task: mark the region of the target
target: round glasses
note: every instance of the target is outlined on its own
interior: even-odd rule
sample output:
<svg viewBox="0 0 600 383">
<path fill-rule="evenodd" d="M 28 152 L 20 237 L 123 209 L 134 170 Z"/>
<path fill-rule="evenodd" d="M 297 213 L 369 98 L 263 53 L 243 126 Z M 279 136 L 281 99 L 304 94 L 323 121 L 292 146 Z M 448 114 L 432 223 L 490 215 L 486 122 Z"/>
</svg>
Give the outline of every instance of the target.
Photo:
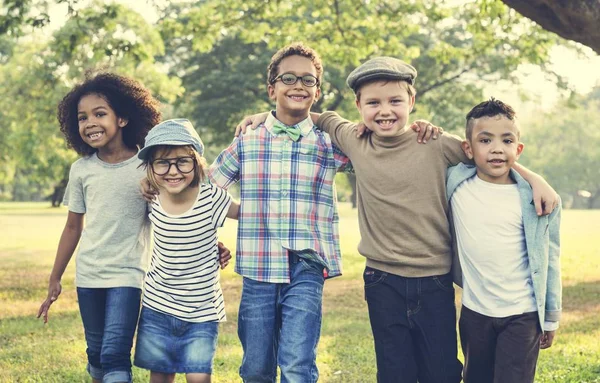
<svg viewBox="0 0 600 383">
<path fill-rule="evenodd" d="M 168 173 L 173 165 L 174 165 L 179 172 L 183 174 L 187 174 L 191 172 L 195 169 L 195 161 L 193 157 L 179 157 L 177 158 L 158 159 L 151 162 L 151 166 L 153 171 L 156 175 L 164 175 Z"/>
<path fill-rule="evenodd" d="M 297 76 L 292 73 L 285 73 L 276 77 L 272 82 L 272 84 L 279 80 L 281 80 L 283 84 L 288 85 L 292 85 L 296 84 L 298 80 L 301 80 L 302 84 L 308 87 L 313 87 L 318 85 L 319 83 L 318 79 L 314 76 L 309 74 L 302 76 Z"/>
</svg>

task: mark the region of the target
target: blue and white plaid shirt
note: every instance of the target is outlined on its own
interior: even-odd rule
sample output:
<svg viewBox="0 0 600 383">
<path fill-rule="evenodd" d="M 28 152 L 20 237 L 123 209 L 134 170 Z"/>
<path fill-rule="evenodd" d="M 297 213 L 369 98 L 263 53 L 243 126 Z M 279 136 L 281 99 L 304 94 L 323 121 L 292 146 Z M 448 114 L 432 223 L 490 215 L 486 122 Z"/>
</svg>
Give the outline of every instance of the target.
<svg viewBox="0 0 600 383">
<path fill-rule="evenodd" d="M 293 141 L 285 134 L 274 134 L 272 128 L 277 121 L 271 112 L 264 125 L 237 138 L 221 153 L 209 169 L 208 175 L 213 183 L 225 189 L 239 181 L 241 192 L 241 204 L 239 220 L 235 271 L 245 277 L 258 281 L 274 283 L 290 283 L 288 250 L 296 252 L 303 257 L 314 259 L 324 265 L 326 277 L 333 277 L 341 274 L 341 261 L 334 179 L 337 170 L 347 170 L 351 168 L 349 159 L 337 148 L 333 146 L 329 135 L 315 127 L 309 117 L 296 125 L 302 131 L 298 141 Z"/>
</svg>

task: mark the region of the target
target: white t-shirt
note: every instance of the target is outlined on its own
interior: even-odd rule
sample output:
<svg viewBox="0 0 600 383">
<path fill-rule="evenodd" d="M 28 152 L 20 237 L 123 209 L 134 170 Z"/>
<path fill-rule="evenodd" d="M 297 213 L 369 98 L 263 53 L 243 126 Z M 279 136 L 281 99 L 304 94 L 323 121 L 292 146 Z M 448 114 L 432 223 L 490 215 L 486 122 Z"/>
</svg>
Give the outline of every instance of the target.
<svg viewBox="0 0 600 383">
<path fill-rule="evenodd" d="M 481 314 L 492 317 L 504 317 L 537 311 L 526 246 L 519 192 L 516 184 L 494 184 L 481 180 L 477 175 L 461 183 L 450 200 L 456 233 L 458 254 L 460 259 L 463 275 L 463 291 L 462 302 L 468 308 Z"/>
<path fill-rule="evenodd" d="M 232 199 L 224 190 L 209 184 L 201 184 L 196 202 L 187 212 L 177 215 L 167 214 L 160 204 L 160 196 L 152 204 L 149 216 L 154 228 L 154 243 L 151 264 L 145 279 L 145 289 L 143 297 L 143 305 L 156 311 L 171 315 L 188 322 L 225 321 L 226 318 L 223 297 L 219 281 L 219 270 L 216 228 L 223 226 Z"/>
<path fill-rule="evenodd" d="M 138 167 L 142 162 L 136 156 L 117 164 L 105 163 L 94 154 L 78 160 L 72 164 L 63 202 L 72 212 L 85 214 L 85 226 L 82 233 L 76 258 L 76 287 L 92 288 L 129 287 L 141 288 L 146 268 L 150 245 L 150 226 L 145 214 L 147 205 L 139 191 L 139 182 L 145 175 L 145 171 Z"/>
</svg>

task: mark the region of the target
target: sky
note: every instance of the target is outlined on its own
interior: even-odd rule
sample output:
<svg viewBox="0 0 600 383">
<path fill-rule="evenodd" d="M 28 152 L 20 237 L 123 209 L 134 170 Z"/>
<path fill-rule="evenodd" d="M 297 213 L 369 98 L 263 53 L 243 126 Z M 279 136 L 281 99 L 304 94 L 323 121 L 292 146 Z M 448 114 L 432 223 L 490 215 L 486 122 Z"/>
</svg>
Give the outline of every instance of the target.
<svg viewBox="0 0 600 383">
<path fill-rule="evenodd" d="M 533 65 L 523 65 L 517 70 L 517 75 L 521 82 L 520 89 L 510 82 L 506 81 L 501 81 L 495 84 L 486 84 L 485 88 L 485 98 L 493 96 L 513 105 L 518 113 L 520 109 L 527 110 L 533 110 L 537 108 L 548 110 L 560 99 L 561 92 L 551 80 L 545 77 L 544 73 L 537 67 Z M 584 94 L 590 92 L 595 85 L 600 85 L 600 56 L 589 48 L 576 44 L 582 48 L 583 54 L 580 54 L 561 46 L 553 48 L 550 56 L 551 68 L 559 74 L 567 78 L 572 87 L 579 93 Z M 158 18 L 157 13 L 149 0 L 115 0 L 125 4 L 145 17 L 150 23 L 154 23 Z M 64 22 L 66 14 L 66 5 L 54 6 L 50 11 L 50 17 L 52 21 L 51 29 L 60 27 Z M 523 100 L 519 94 L 526 90 L 528 101 Z M 472 0 L 449 0 L 457 4 Z M 151 0 L 155 3 L 164 3 L 169 0 Z"/>
</svg>

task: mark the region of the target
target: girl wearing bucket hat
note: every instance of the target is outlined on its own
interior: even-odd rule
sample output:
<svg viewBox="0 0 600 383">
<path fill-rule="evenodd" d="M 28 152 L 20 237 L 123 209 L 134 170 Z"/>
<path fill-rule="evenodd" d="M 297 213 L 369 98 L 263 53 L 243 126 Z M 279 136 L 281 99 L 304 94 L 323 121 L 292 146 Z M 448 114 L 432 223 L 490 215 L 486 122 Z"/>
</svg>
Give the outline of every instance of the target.
<svg viewBox="0 0 600 383">
<path fill-rule="evenodd" d="M 187 382 L 210 382 L 213 360 L 216 347 L 219 322 L 225 321 L 224 301 L 219 281 L 219 259 L 216 229 L 223 225 L 226 217 L 237 219 L 239 206 L 224 190 L 204 182 L 206 162 L 202 156 L 204 145 L 189 120 L 183 119 L 166 120 L 154 127 L 146 138 L 144 147 L 138 154 L 147 171 L 147 179 L 161 193 L 151 203 L 150 219 L 154 232 L 154 245 L 151 264 L 146 277 L 137 340 L 134 365 L 151 370 L 151 381 L 173 381 L 175 373 L 186 373 Z"/>
</svg>

